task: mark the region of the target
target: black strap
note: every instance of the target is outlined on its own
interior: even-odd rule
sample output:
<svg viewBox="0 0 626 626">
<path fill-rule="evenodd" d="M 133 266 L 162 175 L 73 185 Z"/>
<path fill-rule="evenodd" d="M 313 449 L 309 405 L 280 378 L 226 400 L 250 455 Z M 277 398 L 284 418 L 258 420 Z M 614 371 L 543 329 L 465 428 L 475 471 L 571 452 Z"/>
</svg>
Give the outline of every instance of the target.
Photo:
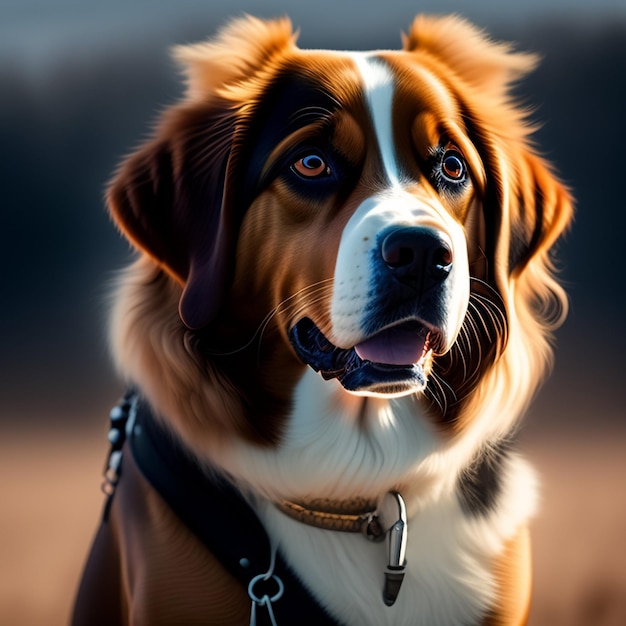
<svg viewBox="0 0 626 626">
<path fill-rule="evenodd" d="M 259 518 L 237 489 L 216 474 L 210 475 L 199 467 L 173 437 L 158 424 L 146 403 L 135 398 L 132 403 L 134 411 L 134 420 L 128 433 L 128 438 L 135 462 L 144 476 L 180 518 L 246 589 L 253 578 L 268 571 L 271 560 L 271 550 L 269 538 Z M 278 626 L 294 624 L 338 625 L 315 600 L 278 552 L 273 572 L 284 584 L 284 592 L 281 598 L 271 604 Z M 266 592 L 271 597 L 277 590 L 276 581 L 269 580 L 265 592 L 257 585 L 253 592 L 260 597 Z M 257 606 L 257 624 L 261 625 L 269 615 L 266 609 Z"/>
</svg>

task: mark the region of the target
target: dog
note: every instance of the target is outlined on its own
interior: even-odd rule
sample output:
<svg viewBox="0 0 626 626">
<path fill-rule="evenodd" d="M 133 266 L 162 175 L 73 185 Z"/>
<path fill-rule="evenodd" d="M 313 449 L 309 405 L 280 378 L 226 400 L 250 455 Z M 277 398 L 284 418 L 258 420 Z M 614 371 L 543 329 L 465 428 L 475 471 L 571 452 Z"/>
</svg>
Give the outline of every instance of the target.
<svg viewBox="0 0 626 626">
<path fill-rule="evenodd" d="M 567 299 L 556 275 L 551 250 L 573 217 L 571 195 L 533 146 L 528 115 L 511 94 L 511 85 L 536 66 L 536 57 L 491 40 L 459 17 L 416 17 L 398 51 L 348 52 L 299 49 L 289 19 L 238 18 L 209 41 L 174 50 L 187 78 L 184 98 L 164 113 L 152 138 L 123 162 L 106 196 L 113 220 L 139 253 L 116 287 L 111 318 L 111 353 L 131 391 L 113 412 L 107 506 L 84 573 L 74 610 L 73 624 L 171 624 L 516 625 L 526 623 L 532 594 L 528 523 L 536 508 L 535 472 L 514 449 L 517 424 L 551 365 L 553 331 L 566 316 Z"/>
</svg>

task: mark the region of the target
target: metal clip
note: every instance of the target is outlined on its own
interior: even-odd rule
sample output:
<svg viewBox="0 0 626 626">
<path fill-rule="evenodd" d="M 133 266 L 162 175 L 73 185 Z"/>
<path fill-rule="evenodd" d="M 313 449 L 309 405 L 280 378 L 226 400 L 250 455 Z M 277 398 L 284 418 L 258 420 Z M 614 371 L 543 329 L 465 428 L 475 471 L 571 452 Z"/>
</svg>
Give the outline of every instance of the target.
<svg viewBox="0 0 626 626">
<path fill-rule="evenodd" d="M 251 610 L 250 626 L 257 626 L 257 607 L 266 607 L 270 621 L 272 626 L 277 626 L 276 620 L 273 611 L 272 604 L 277 601 L 283 596 L 284 590 L 284 585 L 282 581 L 277 575 L 268 573 L 258 575 L 251 579 L 248 588 L 248 594 L 252 601 Z M 271 579 L 276 583 L 277 587 L 276 592 L 271 597 L 266 591 L 260 595 L 255 590 L 255 586 L 260 583 L 264 583 Z"/>
<path fill-rule="evenodd" d="M 398 492 L 388 492 L 383 499 L 378 509 L 377 517 L 381 521 L 383 528 L 388 528 L 387 534 L 388 562 L 385 572 L 385 581 L 383 589 L 383 600 L 386 606 L 392 606 L 397 599 L 404 576 L 406 567 L 406 552 L 408 525 L 405 502 Z"/>
</svg>

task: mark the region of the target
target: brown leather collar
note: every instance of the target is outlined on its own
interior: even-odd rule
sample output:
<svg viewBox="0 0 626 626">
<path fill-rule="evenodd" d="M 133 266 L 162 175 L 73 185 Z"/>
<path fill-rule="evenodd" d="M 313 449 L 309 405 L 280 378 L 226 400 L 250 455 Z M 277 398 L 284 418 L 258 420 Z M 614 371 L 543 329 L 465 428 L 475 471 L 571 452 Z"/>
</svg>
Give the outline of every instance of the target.
<svg viewBox="0 0 626 626">
<path fill-rule="evenodd" d="M 296 502 L 285 500 L 281 500 L 275 503 L 277 508 L 288 516 L 302 523 L 318 528 L 329 530 L 347 532 L 362 532 L 366 534 L 376 534 L 375 529 L 368 528 L 374 519 L 378 503 L 374 500 L 363 498 L 355 498 L 350 500 L 315 499 L 304 502 Z"/>
</svg>

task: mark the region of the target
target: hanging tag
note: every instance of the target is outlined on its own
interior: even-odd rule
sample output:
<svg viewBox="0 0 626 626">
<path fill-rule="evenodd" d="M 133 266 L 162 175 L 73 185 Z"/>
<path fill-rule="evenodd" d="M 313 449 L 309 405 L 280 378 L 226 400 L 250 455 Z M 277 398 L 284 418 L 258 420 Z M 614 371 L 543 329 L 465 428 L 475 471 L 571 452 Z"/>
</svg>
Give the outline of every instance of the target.
<svg viewBox="0 0 626 626">
<path fill-rule="evenodd" d="M 385 571 L 385 580 L 383 590 L 383 600 L 386 606 L 392 606 L 397 599 L 404 576 L 406 567 L 406 553 L 408 525 L 405 502 L 398 492 L 390 492 L 385 495 L 379 507 L 378 517 L 383 528 L 387 529 L 388 562 Z"/>
</svg>

